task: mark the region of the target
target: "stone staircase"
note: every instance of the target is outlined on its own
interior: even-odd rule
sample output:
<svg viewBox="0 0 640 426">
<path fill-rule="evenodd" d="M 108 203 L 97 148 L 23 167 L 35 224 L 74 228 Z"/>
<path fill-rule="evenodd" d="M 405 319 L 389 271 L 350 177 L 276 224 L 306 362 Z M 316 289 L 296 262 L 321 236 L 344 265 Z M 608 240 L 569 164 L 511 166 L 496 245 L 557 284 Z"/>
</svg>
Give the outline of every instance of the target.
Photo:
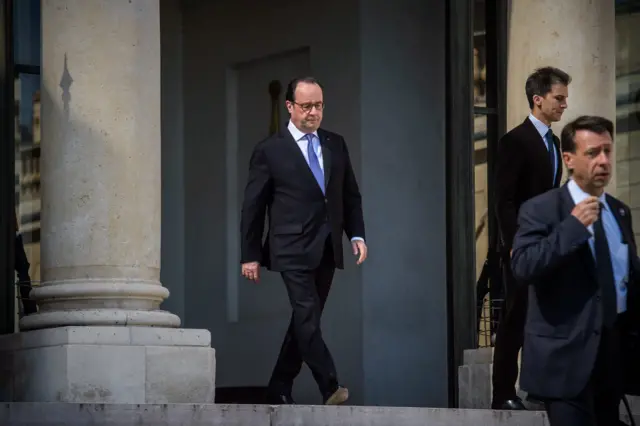
<svg viewBox="0 0 640 426">
<path fill-rule="evenodd" d="M 226 404 L 89 404 L 67 403 L 0 403 L 0 426 L 138 426 L 366 426 L 548 426 L 547 418 L 540 405 L 530 404 L 529 411 L 519 412 L 490 410 L 492 362 L 492 350 L 487 348 L 465 352 L 464 365 L 459 367 L 459 409 L 396 407 L 342 406 L 338 407 L 316 406 L 285 406 Z M 636 423 L 640 425 L 640 398 L 630 397 L 630 402 Z M 621 408 L 622 420 L 630 424 L 626 411 Z"/>
<path fill-rule="evenodd" d="M 470 410 L 398 407 L 314 406 L 223 405 L 219 404 L 194 405 L 190 404 L 167 404 L 145 405 L 48 403 L 5 403 L 0 405 L 0 426 L 139 426 L 143 425 L 156 426 L 466 426 L 548 426 L 544 413 L 538 412 L 513 413 L 487 410 Z"/>
<path fill-rule="evenodd" d="M 489 410 L 491 389 L 491 352 L 486 350 L 470 351 L 465 354 L 465 365 L 460 367 L 460 409 L 397 407 L 342 406 L 338 407 L 314 406 L 280 406 L 241 404 L 87 404 L 65 403 L 0 403 L 0 426 L 139 426 L 143 425 L 156 426 L 322 426 L 533 426 L 548 426 L 545 413 L 541 411 L 513 412 Z"/>
</svg>

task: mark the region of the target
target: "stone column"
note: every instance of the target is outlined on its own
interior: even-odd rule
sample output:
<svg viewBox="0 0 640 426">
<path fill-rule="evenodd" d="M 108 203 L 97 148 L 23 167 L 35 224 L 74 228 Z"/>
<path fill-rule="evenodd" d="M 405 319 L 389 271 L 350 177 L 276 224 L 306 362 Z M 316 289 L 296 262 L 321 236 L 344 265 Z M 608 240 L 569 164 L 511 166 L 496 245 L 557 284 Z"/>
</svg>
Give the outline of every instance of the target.
<svg viewBox="0 0 640 426">
<path fill-rule="evenodd" d="M 521 123 L 529 111 L 524 89 L 526 78 L 536 68 L 544 66 L 555 66 L 571 74 L 572 82 L 569 87 L 568 107 L 561 122 L 552 125 L 554 132 L 558 135 L 565 124 L 580 115 L 586 114 L 603 116 L 615 122 L 616 116 L 615 61 L 615 4 L 610 0 L 511 0 L 508 48 L 507 126 L 509 130 Z M 616 194 L 615 166 L 614 177 L 609 187 L 609 192 Z"/>
<path fill-rule="evenodd" d="M 169 292 L 159 282 L 160 262 L 161 140 L 159 0 L 42 0 L 42 181 L 43 185 L 42 252 L 43 285 L 32 291 L 41 311 L 20 321 L 23 332 L 0 337 L 0 401 L 32 402 L 117 403 L 213 403 L 215 392 L 215 352 L 210 346 L 211 336 L 207 330 L 178 329 L 180 318 L 158 308 Z"/>
<path fill-rule="evenodd" d="M 161 145 L 160 120 L 160 39 L 158 0 L 47 0 L 42 2 L 42 121 L 43 131 L 42 154 L 42 286 L 35 288 L 31 295 L 39 304 L 39 314 L 22 318 L 20 325 L 22 330 L 72 325 L 137 325 L 178 327 L 181 319 L 158 308 L 169 293 L 159 282 L 160 262 Z"/>
</svg>

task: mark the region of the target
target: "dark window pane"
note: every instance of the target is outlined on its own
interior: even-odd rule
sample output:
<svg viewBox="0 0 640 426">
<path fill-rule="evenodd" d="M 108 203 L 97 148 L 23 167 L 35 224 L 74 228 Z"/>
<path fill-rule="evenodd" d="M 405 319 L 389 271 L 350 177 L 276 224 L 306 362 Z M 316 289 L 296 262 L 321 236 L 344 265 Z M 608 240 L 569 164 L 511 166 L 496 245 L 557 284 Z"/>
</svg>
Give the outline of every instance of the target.
<svg viewBox="0 0 640 426">
<path fill-rule="evenodd" d="M 40 15 L 41 11 L 40 0 L 18 0 L 13 2 L 14 14 L 13 30 L 14 36 L 14 59 L 16 64 L 20 64 L 36 66 L 40 66 L 41 54 L 41 34 Z"/>
<path fill-rule="evenodd" d="M 616 144 L 617 196 L 629 205 L 632 210 L 633 226 L 636 233 L 636 238 L 640 238 L 640 0 L 617 0 L 616 5 L 616 132 L 615 138 Z"/>
<path fill-rule="evenodd" d="M 486 60 L 487 56 L 486 33 L 486 8 L 484 0 L 474 0 L 474 17 L 473 40 L 473 88 L 474 104 L 477 106 L 486 106 Z"/>
</svg>

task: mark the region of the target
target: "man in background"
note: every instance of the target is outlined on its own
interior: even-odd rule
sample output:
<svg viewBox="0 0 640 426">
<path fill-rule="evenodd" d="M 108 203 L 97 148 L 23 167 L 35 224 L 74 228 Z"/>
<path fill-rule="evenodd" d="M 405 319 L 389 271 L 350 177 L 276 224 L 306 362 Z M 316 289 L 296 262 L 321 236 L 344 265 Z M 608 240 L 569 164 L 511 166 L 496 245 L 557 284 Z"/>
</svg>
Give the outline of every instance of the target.
<svg viewBox="0 0 640 426">
<path fill-rule="evenodd" d="M 562 175 L 562 164 L 558 139 L 551 130 L 552 123 L 559 121 L 567 107 L 568 87 L 571 80 L 570 76 L 557 68 L 547 67 L 538 69 L 529 76 L 525 84 L 525 90 L 531 112 L 523 122 L 502 137 L 498 145 L 495 181 L 499 238 L 499 257 L 502 264 L 505 299 L 503 304 L 501 320 L 496 335 L 493 364 L 493 409 L 526 409 L 516 393 L 515 386 L 518 375 L 518 355 L 523 343 L 523 333 L 527 303 L 527 290 L 517 284 L 512 275 L 510 266 L 510 254 L 516 229 L 517 216 L 521 205 L 529 199 L 559 186 Z"/>
</svg>

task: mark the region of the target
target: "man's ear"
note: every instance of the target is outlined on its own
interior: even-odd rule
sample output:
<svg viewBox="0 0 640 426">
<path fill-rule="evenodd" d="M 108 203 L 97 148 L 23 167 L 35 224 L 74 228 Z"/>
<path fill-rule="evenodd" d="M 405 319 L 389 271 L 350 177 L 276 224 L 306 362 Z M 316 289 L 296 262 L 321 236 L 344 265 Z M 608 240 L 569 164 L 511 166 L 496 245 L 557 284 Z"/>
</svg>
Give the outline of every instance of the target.
<svg viewBox="0 0 640 426">
<path fill-rule="evenodd" d="M 533 98 L 532 98 L 534 105 L 538 106 L 539 107 L 541 106 L 542 100 L 543 98 L 539 95 L 533 95 Z"/>
<path fill-rule="evenodd" d="M 573 169 L 573 166 L 575 154 L 570 152 L 564 152 L 563 151 L 562 156 L 564 163 L 570 173 Z"/>
</svg>

